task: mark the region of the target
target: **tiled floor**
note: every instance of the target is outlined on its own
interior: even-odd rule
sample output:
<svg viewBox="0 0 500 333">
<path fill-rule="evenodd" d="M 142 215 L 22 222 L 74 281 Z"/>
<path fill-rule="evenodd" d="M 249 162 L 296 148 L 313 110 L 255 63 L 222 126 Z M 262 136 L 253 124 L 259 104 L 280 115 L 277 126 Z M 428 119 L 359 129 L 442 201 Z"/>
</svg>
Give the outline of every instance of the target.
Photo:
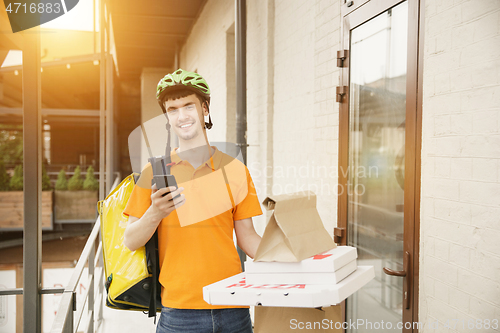
<svg viewBox="0 0 500 333">
<path fill-rule="evenodd" d="M 156 329 L 154 322 L 154 318 L 148 318 L 147 314 L 141 313 L 143 312 L 117 310 L 109 308 L 104 305 L 103 308 L 103 319 L 97 331 L 97 333 L 148 333 L 154 333 Z"/>
</svg>

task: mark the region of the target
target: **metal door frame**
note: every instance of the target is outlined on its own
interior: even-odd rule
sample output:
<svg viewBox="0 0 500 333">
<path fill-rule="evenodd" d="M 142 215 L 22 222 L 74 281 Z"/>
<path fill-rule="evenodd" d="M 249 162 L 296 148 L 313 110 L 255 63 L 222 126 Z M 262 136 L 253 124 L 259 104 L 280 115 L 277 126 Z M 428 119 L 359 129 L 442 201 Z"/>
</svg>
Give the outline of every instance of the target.
<svg viewBox="0 0 500 333">
<path fill-rule="evenodd" d="M 403 332 L 418 332 L 418 327 L 412 324 L 418 322 L 419 248 L 420 216 L 421 145 L 422 113 L 423 38 L 424 10 L 424 0 L 408 0 L 408 40 L 407 63 L 406 104 L 405 146 L 405 180 L 404 203 L 404 251 L 409 253 L 408 271 L 405 279 L 409 279 L 409 289 L 410 305 L 409 309 L 403 309 L 402 323 L 412 322 L 411 328 L 403 328 Z M 402 0 L 358 0 L 356 4 L 351 1 L 345 1 L 341 6 L 341 50 L 350 50 L 350 31 L 360 25 L 402 2 Z M 343 54 L 344 57 L 340 75 L 340 87 L 345 87 L 341 90 L 339 110 L 339 187 L 347 190 L 347 176 L 349 145 L 349 52 Z M 338 226 L 340 230 L 336 235 L 340 236 L 339 243 L 343 245 L 347 245 L 347 218 L 348 200 L 347 191 L 341 191 L 338 197 Z M 346 317 L 344 301 L 342 308 L 342 314 L 345 322 Z"/>
</svg>

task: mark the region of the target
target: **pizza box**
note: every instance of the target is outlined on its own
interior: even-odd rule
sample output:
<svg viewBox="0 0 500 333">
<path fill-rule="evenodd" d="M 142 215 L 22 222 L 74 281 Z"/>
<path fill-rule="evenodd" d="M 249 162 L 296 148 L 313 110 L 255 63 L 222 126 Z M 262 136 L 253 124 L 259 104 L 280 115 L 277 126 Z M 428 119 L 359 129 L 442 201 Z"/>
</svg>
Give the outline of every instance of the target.
<svg viewBox="0 0 500 333">
<path fill-rule="evenodd" d="M 365 285 L 375 276 L 373 266 L 358 266 L 357 270 L 337 284 L 320 285 L 300 284 L 246 284 L 245 273 L 239 274 L 204 287 L 203 290 L 203 297 L 206 302 L 213 305 L 244 306 L 267 306 L 290 307 L 306 307 L 311 308 L 327 306 L 338 304 Z"/>
<path fill-rule="evenodd" d="M 268 273 L 252 273 L 246 272 L 246 283 L 251 284 L 337 284 L 357 269 L 357 264 L 356 260 L 354 260 L 333 272 L 290 272 Z"/>
<path fill-rule="evenodd" d="M 298 262 L 269 262 L 253 261 L 249 260 L 245 261 L 245 272 L 250 273 L 275 273 L 286 272 L 290 273 L 313 272 L 334 272 L 357 258 L 357 253 L 356 248 L 349 246 L 339 246 L 321 254 L 316 255 Z"/>
</svg>

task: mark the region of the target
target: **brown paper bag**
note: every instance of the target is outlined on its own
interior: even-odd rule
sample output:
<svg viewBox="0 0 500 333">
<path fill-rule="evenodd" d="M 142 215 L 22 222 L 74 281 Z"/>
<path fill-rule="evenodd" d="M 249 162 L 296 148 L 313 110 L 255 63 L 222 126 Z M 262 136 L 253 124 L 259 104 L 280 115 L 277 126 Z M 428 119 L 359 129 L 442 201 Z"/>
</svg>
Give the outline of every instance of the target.
<svg viewBox="0 0 500 333">
<path fill-rule="evenodd" d="M 267 261 L 298 262 L 315 255 L 327 251 L 336 247 L 336 245 L 324 227 L 316 207 L 316 195 L 312 192 L 308 191 L 293 194 L 268 197 L 262 202 L 267 210 L 274 210 L 274 211 L 267 225 L 263 236 L 255 256 L 254 261 Z"/>
<path fill-rule="evenodd" d="M 341 323 L 342 325 L 341 305 L 337 305 L 319 309 L 311 308 L 270 307 L 265 307 L 259 306 L 255 307 L 254 328 L 254 333 L 284 333 L 301 331 L 312 332 L 342 332 Z"/>
</svg>

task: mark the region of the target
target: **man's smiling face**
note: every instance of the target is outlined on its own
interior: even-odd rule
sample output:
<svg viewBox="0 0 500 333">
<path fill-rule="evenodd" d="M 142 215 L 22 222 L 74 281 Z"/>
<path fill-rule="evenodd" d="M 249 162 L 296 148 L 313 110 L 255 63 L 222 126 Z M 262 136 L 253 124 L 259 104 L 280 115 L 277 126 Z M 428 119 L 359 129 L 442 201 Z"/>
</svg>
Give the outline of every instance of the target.
<svg viewBox="0 0 500 333">
<path fill-rule="evenodd" d="M 203 134 L 203 129 L 202 125 L 204 122 L 204 115 L 208 115 L 208 111 L 205 106 L 201 105 L 200 101 L 195 94 L 194 94 L 174 100 L 169 100 L 165 102 L 165 108 L 167 111 L 167 115 L 170 124 L 175 132 L 181 140 L 191 140 Z"/>
</svg>

